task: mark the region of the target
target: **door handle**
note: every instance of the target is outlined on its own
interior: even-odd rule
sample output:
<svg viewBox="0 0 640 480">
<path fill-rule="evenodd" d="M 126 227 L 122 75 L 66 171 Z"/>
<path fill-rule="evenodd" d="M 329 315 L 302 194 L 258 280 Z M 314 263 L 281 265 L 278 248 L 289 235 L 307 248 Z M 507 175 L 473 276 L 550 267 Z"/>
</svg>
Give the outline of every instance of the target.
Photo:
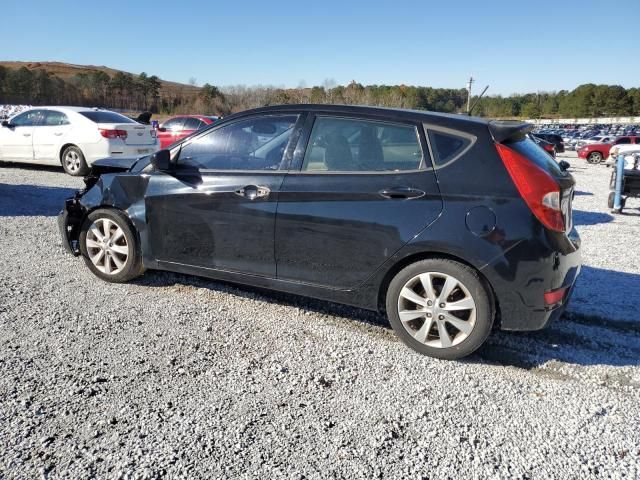
<svg viewBox="0 0 640 480">
<path fill-rule="evenodd" d="M 28 133 L 24 133 L 23 136 L 25 137 L 29 137 L 32 135 Z"/>
<path fill-rule="evenodd" d="M 425 195 L 425 192 L 421 190 L 409 187 L 391 187 L 380 191 L 379 194 L 384 197 L 390 199 L 408 199 L 419 198 Z"/>
<path fill-rule="evenodd" d="M 64 133 L 60 132 L 55 132 L 54 135 L 56 136 L 60 136 Z"/>
<path fill-rule="evenodd" d="M 248 185 L 235 191 L 236 195 L 242 196 L 250 200 L 254 200 L 257 198 L 263 198 L 269 196 L 270 192 L 269 188 L 262 186 Z"/>
</svg>

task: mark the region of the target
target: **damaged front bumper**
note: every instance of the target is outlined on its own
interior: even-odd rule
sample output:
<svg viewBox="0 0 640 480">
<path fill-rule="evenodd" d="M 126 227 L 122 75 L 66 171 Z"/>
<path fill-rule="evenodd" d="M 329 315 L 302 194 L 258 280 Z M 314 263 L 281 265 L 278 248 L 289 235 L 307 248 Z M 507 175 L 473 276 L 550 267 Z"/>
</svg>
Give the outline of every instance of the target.
<svg viewBox="0 0 640 480">
<path fill-rule="evenodd" d="M 84 217 L 83 209 L 79 202 L 79 193 L 73 197 L 66 199 L 64 207 L 58 216 L 58 224 L 62 237 L 63 245 L 67 251 L 76 256 L 80 256 L 79 240 L 80 230 L 82 225 L 82 221 Z"/>
</svg>

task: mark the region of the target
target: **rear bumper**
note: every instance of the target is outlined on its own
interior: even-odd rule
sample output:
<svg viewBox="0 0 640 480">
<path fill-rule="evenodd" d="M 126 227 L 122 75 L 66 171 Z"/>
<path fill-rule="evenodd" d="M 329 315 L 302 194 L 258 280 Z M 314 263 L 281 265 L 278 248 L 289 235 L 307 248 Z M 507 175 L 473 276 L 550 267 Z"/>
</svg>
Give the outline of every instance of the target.
<svg viewBox="0 0 640 480">
<path fill-rule="evenodd" d="M 581 269 L 580 238 L 574 229 L 569 236 L 563 235 L 557 244 L 550 248 L 549 244 L 535 245 L 530 242 L 523 242 L 508 252 L 504 257 L 483 269 L 496 294 L 500 316 L 500 327 L 504 330 L 529 331 L 542 329 L 550 322 L 560 317 L 568 305 Z M 544 293 L 566 287 L 567 291 L 562 301 L 551 307 L 547 306 L 544 301 Z M 552 243 L 559 238 L 551 237 Z"/>
<path fill-rule="evenodd" d="M 122 141 L 114 142 L 110 142 L 85 151 L 85 156 L 88 163 L 91 164 L 95 161 L 110 157 L 118 158 L 123 157 L 138 157 L 151 154 L 161 149 L 159 140 L 153 144 L 131 145 L 125 145 Z"/>
</svg>

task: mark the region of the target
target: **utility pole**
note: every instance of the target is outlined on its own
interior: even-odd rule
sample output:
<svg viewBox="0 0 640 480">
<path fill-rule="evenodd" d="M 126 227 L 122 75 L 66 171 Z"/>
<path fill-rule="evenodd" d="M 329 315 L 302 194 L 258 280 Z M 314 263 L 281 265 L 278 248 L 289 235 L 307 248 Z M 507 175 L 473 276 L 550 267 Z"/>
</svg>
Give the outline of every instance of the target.
<svg viewBox="0 0 640 480">
<path fill-rule="evenodd" d="M 469 114 L 471 109 L 471 105 L 472 85 L 475 81 L 471 75 L 470 77 L 467 85 L 468 95 L 467 110 L 467 114 Z"/>
</svg>

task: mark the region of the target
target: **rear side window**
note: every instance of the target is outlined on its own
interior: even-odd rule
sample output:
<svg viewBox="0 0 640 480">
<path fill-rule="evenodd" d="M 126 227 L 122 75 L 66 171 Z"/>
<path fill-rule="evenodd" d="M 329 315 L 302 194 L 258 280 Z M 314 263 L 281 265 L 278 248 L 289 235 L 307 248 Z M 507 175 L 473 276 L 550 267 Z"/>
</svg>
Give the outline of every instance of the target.
<svg viewBox="0 0 640 480">
<path fill-rule="evenodd" d="M 631 144 L 631 138 L 627 137 L 623 137 L 615 141 L 616 144 Z"/>
<path fill-rule="evenodd" d="M 318 117 L 314 123 L 301 171 L 316 172 L 389 172 L 415 170 L 421 167 L 423 157 L 416 126 L 366 120 L 328 117 Z"/>
<path fill-rule="evenodd" d="M 518 141 L 506 144 L 509 147 L 515 150 L 519 153 L 523 155 L 532 162 L 547 172 L 555 176 L 562 176 L 563 174 L 557 162 L 531 139 L 525 136 L 525 139 Z"/>
<path fill-rule="evenodd" d="M 472 143 L 470 138 L 442 132 L 441 131 L 429 130 L 428 133 L 431 146 L 434 156 L 434 161 L 436 166 L 442 166 L 450 162 L 456 158 Z"/>
<path fill-rule="evenodd" d="M 129 118 L 115 112 L 107 111 L 84 111 L 78 113 L 95 123 L 138 123 L 133 120 Z"/>
<path fill-rule="evenodd" d="M 49 126 L 54 126 L 67 125 L 70 123 L 66 115 L 62 112 L 49 110 L 50 111 L 45 111 L 44 125 Z"/>
</svg>

